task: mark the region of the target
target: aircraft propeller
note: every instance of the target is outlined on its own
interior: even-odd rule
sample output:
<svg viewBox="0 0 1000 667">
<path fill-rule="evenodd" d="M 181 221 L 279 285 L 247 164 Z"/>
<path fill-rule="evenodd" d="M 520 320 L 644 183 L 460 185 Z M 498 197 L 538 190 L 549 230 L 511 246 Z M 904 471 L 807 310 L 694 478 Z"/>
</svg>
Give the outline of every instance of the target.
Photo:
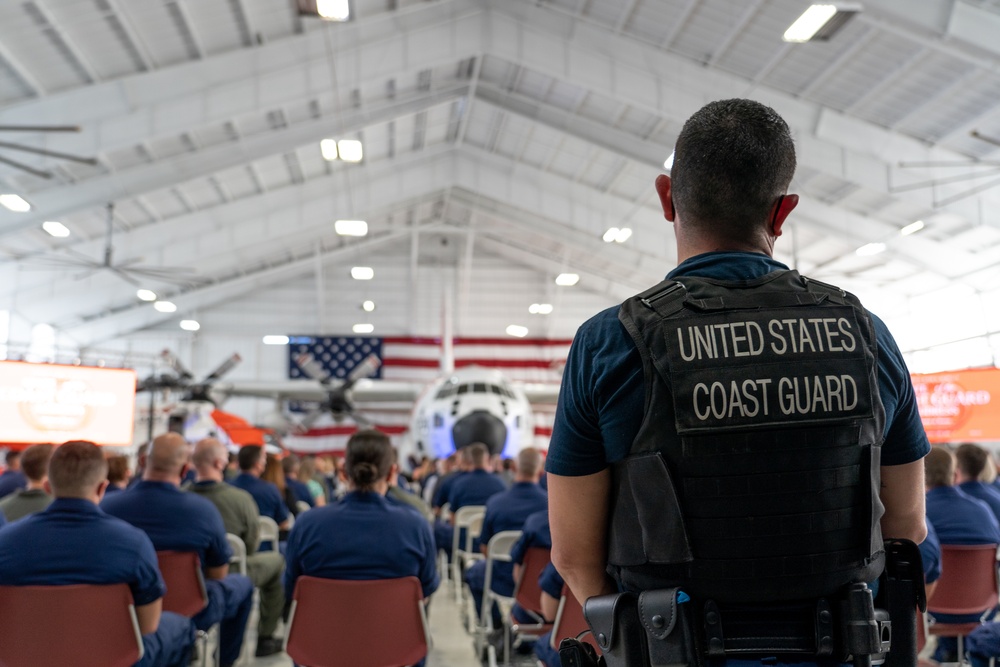
<svg viewBox="0 0 1000 667">
<path fill-rule="evenodd" d="M 341 421 L 348 416 L 362 428 L 372 427 L 372 423 L 357 411 L 348 394 L 358 381 L 372 377 L 381 365 L 381 361 L 375 353 L 371 354 L 354 367 L 342 383 L 333 384 L 333 378 L 310 353 L 302 353 L 293 358 L 306 375 L 320 383 L 327 391 L 327 398 L 298 422 L 296 429 L 301 432 L 308 431 L 324 412 L 329 412 L 337 422 Z"/>
</svg>

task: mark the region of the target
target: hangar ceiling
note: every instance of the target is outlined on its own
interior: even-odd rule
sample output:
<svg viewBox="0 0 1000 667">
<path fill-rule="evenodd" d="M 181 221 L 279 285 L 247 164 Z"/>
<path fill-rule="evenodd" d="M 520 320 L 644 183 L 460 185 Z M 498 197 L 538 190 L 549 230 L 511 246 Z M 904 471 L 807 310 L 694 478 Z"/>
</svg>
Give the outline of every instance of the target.
<svg viewBox="0 0 1000 667">
<path fill-rule="evenodd" d="M 95 166 L 18 152 L 16 160 L 53 174 L 49 180 L 0 164 L 0 190 L 22 196 L 33 208 L 23 214 L 0 208 L 0 304 L 21 324 L 51 323 L 62 347 L 86 350 L 112 346 L 138 333 L 176 332 L 180 317 L 229 313 L 199 335 L 348 332 L 355 321 L 371 321 L 378 336 L 435 334 L 443 290 L 452 292 L 457 335 L 502 336 L 507 324 L 525 324 L 533 335 L 569 337 L 586 317 L 657 281 L 675 264 L 669 226 L 658 209 L 652 187 L 686 117 L 709 100 L 746 95 L 772 105 L 787 119 L 795 135 L 800 163 L 792 189 L 803 197 L 776 249 L 778 258 L 808 274 L 855 291 L 891 326 L 916 370 L 993 363 L 1000 345 L 1000 239 L 1000 90 L 1000 1 L 872 0 L 830 42 L 784 43 L 780 35 L 810 3 L 790 0 L 352 0 L 352 20 L 340 24 L 298 16 L 288 0 L 25 0 L 0 4 L 0 125 L 80 124 L 80 134 L 0 133 L 0 140 L 98 158 Z M 136 298 L 136 287 L 109 271 L 53 270 L 49 260 L 78 252 L 100 262 L 104 247 L 106 202 L 114 202 L 115 261 L 178 267 L 177 280 L 142 284 L 179 307 L 165 314 Z M 325 161 L 319 143 L 325 138 L 362 140 L 362 162 Z M 336 236 L 334 219 L 367 219 L 370 233 L 364 239 Z M 293 285 L 306 311 L 279 318 Z M 375 267 L 376 279 L 364 284 L 350 279 L 354 264 Z M 623 244 L 601 241 L 610 226 L 634 230 Z M 576 287 L 556 287 L 552 279 L 564 271 L 581 275 Z M 61 221 L 72 234 L 54 239 L 40 225 Z M 553 302 L 552 315 L 528 315 L 529 303 Z M 858 255 L 856 250 L 874 242 L 885 246 L 879 255 Z M 370 316 L 359 312 L 362 297 L 380 304 Z M 919 219 L 925 229 L 906 237 L 898 232 Z M 900 164 L 931 161 L 933 168 Z"/>
</svg>

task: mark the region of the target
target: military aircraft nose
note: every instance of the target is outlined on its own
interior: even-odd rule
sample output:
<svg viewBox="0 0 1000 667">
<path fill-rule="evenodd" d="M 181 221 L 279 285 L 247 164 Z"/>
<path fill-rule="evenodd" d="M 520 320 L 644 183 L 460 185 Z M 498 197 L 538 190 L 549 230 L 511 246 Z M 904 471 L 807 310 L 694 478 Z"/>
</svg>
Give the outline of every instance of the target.
<svg viewBox="0 0 1000 667">
<path fill-rule="evenodd" d="M 487 446 L 491 454 L 498 454 L 502 452 L 506 441 L 507 429 L 502 420 L 485 410 L 476 410 L 458 420 L 453 427 L 453 440 L 456 451 L 472 443 L 481 442 Z"/>
</svg>

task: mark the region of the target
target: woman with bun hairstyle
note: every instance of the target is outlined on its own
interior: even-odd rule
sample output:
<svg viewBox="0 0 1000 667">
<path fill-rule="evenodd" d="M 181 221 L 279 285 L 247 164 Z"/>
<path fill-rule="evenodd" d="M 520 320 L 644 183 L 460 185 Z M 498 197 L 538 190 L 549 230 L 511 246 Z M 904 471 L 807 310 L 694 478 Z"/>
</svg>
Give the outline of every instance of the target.
<svg viewBox="0 0 1000 667">
<path fill-rule="evenodd" d="M 414 576 L 420 580 L 425 598 L 435 591 L 439 583 L 434 542 L 429 523 L 411 508 L 390 502 L 385 498 L 390 475 L 394 472 L 393 453 L 388 437 L 375 429 L 356 432 L 349 440 L 346 449 L 346 470 L 350 490 L 339 502 L 302 513 L 294 526 L 288 539 L 284 580 L 287 596 L 291 600 L 297 577 L 306 575 L 331 579 L 360 580 L 387 579 Z"/>
</svg>

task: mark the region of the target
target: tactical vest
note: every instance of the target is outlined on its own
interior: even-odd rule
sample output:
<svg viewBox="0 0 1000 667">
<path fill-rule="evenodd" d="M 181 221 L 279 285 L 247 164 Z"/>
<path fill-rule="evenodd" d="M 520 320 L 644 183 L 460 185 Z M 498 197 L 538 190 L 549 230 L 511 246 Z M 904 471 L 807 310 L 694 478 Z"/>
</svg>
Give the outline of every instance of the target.
<svg viewBox="0 0 1000 667">
<path fill-rule="evenodd" d="M 688 277 L 664 282 L 624 302 L 618 316 L 637 345 L 643 361 L 646 390 L 645 417 L 627 458 L 613 465 L 613 510 L 609 530 L 609 572 L 629 591 L 681 586 L 695 598 L 734 603 L 812 599 L 829 595 L 848 584 L 875 581 L 883 569 L 884 557 L 879 521 L 884 509 L 879 499 L 879 466 L 885 416 L 878 390 L 875 335 L 870 317 L 854 296 L 791 271 L 779 271 L 751 281 L 730 282 Z"/>
</svg>

